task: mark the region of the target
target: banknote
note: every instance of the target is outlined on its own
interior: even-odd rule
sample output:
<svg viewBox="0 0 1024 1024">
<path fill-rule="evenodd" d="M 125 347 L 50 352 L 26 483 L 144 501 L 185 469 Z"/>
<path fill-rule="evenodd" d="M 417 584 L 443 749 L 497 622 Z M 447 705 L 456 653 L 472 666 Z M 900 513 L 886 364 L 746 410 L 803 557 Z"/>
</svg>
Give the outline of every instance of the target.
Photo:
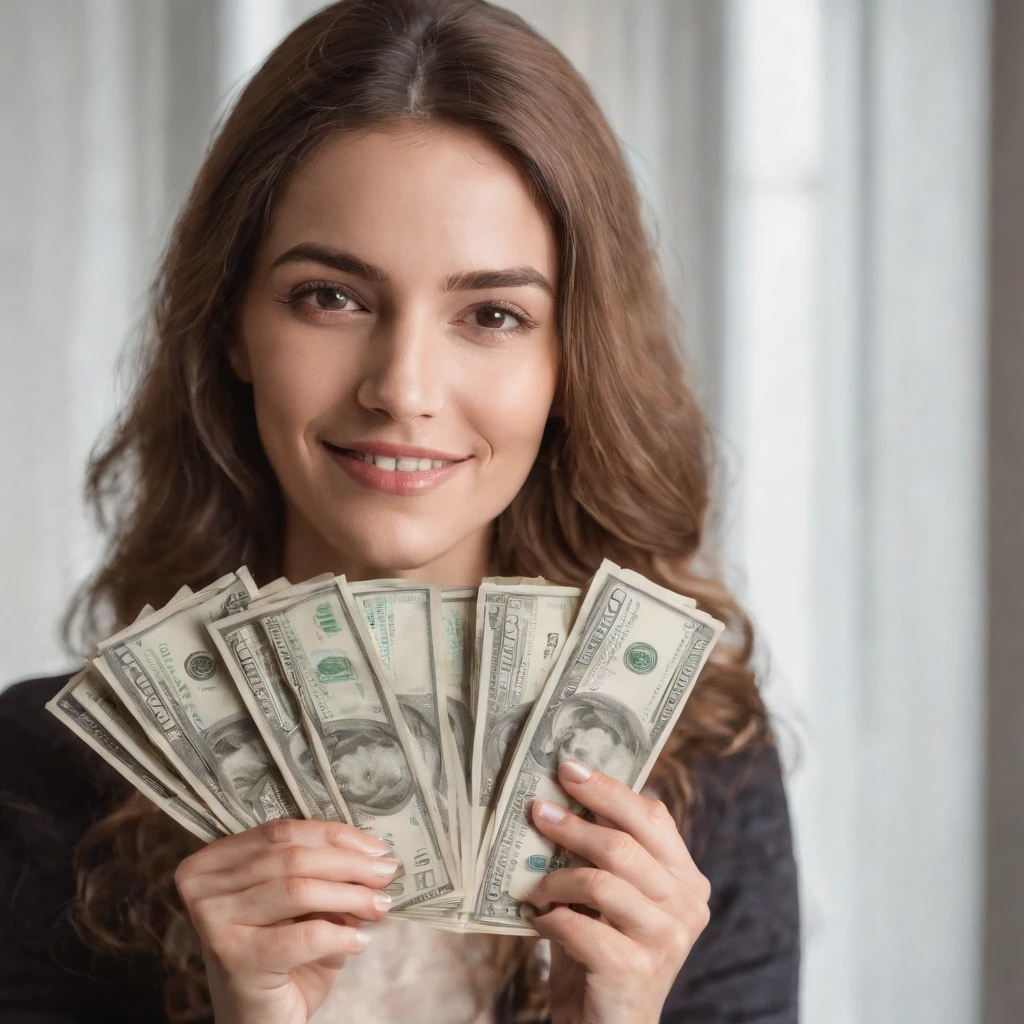
<svg viewBox="0 0 1024 1024">
<path fill-rule="evenodd" d="M 516 744 L 475 871 L 474 920 L 508 927 L 521 923 L 520 902 L 549 870 L 562 865 L 552 844 L 531 827 L 529 807 L 537 796 L 571 807 L 569 798 L 557 781 L 558 762 L 572 757 L 615 777 L 637 791 L 642 787 L 724 625 L 696 609 L 693 602 L 605 559 L 590 584 L 570 634 Z"/>
<path fill-rule="evenodd" d="M 435 794 L 444 832 L 450 843 L 454 843 L 450 809 L 457 799 L 455 784 L 456 767 L 453 763 L 453 741 L 447 711 L 447 688 L 442 679 L 445 666 L 441 660 L 441 592 L 439 587 L 403 580 L 376 580 L 367 582 L 349 582 L 349 589 L 364 616 L 406 723 L 417 742 L 425 764 L 430 785 Z"/>
<path fill-rule="evenodd" d="M 290 601 L 286 599 L 265 612 L 262 620 L 286 677 L 299 698 L 311 744 L 324 777 L 335 786 L 355 825 L 387 841 L 404 866 L 404 874 L 388 887 L 394 910 L 457 897 L 456 872 L 451 848 L 445 836 L 419 747 L 409 730 L 365 620 L 343 577 Z"/>
<path fill-rule="evenodd" d="M 224 825 L 234 832 L 272 818 L 300 816 L 296 805 L 222 660 L 215 654 L 205 626 L 209 622 L 245 608 L 258 589 L 245 569 L 223 578 L 201 592 L 129 626 L 99 647 L 100 655 L 93 663 L 121 700 L 142 725 L 147 734 Z"/>
<path fill-rule="evenodd" d="M 173 819 L 193 834 L 208 842 L 226 834 L 222 826 L 191 793 L 186 785 L 151 745 L 137 723 L 125 713 L 101 677 L 87 667 L 73 676 L 47 705 L 47 709 L 83 740 L 110 765 Z"/>
<path fill-rule="evenodd" d="M 303 817 L 324 820 L 347 820 L 345 807 L 337 805 L 321 775 L 307 737 L 297 697 L 285 678 L 261 619 L 265 602 L 254 601 L 247 610 L 206 624 L 211 640 L 224 662 L 249 713 L 290 790 Z M 285 588 L 276 587 L 268 593 L 266 587 L 260 591 L 261 597 L 269 597 Z"/>
<path fill-rule="evenodd" d="M 472 675 L 473 625 L 478 587 L 441 587 L 441 601 L 443 678 L 446 685 L 447 710 L 452 742 L 452 763 L 454 767 L 456 787 L 455 844 L 459 857 L 459 874 L 464 890 L 470 890 L 471 882 L 468 876 L 475 860 L 472 838 L 469 798 L 471 783 L 470 775 L 473 722 L 470 679 Z"/>
<path fill-rule="evenodd" d="M 497 786 L 507 767 L 511 750 L 553 667 L 573 623 L 580 595 L 579 588 L 532 584 L 481 583 L 477 601 L 477 620 L 481 638 L 474 740 L 472 745 L 471 796 L 474 845 L 479 845 L 494 808 Z"/>
</svg>

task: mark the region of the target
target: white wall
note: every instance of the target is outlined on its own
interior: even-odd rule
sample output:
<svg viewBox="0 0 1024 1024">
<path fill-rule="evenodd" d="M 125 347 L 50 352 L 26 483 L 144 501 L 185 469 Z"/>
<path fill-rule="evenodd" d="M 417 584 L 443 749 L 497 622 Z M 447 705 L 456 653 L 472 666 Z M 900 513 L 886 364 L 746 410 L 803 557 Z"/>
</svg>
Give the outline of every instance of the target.
<svg viewBox="0 0 1024 1024">
<path fill-rule="evenodd" d="M 771 658 L 769 701 L 795 733 L 802 760 L 791 782 L 803 881 L 805 936 L 804 1019 L 824 1023 L 958 1024 L 979 1019 L 984 709 L 984 471 L 985 273 L 988 5 L 964 0 L 772 0 L 732 0 L 729 21 L 724 420 L 737 488 L 729 547 Z"/>
</svg>

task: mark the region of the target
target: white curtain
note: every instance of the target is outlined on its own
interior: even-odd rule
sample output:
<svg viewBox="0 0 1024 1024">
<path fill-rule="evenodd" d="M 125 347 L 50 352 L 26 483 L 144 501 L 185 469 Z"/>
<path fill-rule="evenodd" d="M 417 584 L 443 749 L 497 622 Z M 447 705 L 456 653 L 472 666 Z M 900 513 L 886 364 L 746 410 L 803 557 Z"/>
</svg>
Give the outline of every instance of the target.
<svg viewBox="0 0 1024 1024">
<path fill-rule="evenodd" d="M 984 209 L 989 5 L 976 0 L 519 0 L 508 3 L 563 49 L 589 80 L 627 149 L 686 329 L 687 355 L 724 445 L 723 519 L 716 527 L 736 591 L 752 610 L 760 633 L 768 699 L 783 736 L 801 868 L 805 947 L 803 1019 L 812 1024 L 961 1024 L 979 1020 L 983 665 L 983 537 Z M 220 112 L 264 53 L 319 4 L 297 0 L 9 0 L 0 5 L 0 346 L 0 461 L 7 480 L 1 514 L 0 683 L 69 666 L 56 641 L 56 622 L 72 587 L 95 561 L 98 546 L 78 502 L 87 451 L 123 396 L 115 375 L 118 353 L 137 327 L 154 261 Z"/>
</svg>

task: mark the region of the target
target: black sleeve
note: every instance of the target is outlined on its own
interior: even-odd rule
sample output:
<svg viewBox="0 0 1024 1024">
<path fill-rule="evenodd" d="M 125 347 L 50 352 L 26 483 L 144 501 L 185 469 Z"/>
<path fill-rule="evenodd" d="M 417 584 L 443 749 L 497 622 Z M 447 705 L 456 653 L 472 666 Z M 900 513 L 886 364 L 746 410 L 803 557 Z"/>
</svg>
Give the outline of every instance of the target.
<svg viewBox="0 0 1024 1024">
<path fill-rule="evenodd" d="M 122 1021 L 163 1022 L 159 987 L 153 974 L 127 961 L 109 962 L 93 953 L 77 936 L 69 916 L 75 889 L 72 862 L 74 848 L 85 829 L 124 791 L 120 777 L 43 707 L 65 682 L 66 677 L 21 682 L 0 693 L 0 1024 L 115 1024 Z"/>
<path fill-rule="evenodd" d="M 702 798 L 699 813 L 688 838 L 690 851 L 711 884 L 710 922 L 694 946 L 665 1003 L 661 1024 L 796 1024 L 800 950 L 798 887 L 787 801 L 776 747 L 766 746 L 698 766 Z"/>
</svg>

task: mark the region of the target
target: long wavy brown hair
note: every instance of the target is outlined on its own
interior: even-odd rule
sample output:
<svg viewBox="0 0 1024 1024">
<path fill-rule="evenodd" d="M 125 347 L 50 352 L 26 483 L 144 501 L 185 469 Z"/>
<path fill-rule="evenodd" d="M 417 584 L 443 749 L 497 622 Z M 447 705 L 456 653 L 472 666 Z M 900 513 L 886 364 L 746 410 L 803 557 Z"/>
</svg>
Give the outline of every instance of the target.
<svg viewBox="0 0 1024 1024">
<path fill-rule="evenodd" d="M 459 127 L 482 133 L 520 168 L 556 233 L 560 262 L 558 306 L 562 400 L 523 488 L 496 522 L 494 556 L 500 572 L 583 585 L 606 556 L 690 596 L 729 625 L 651 776 L 683 827 L 701 797 L 693 768 L 698 759 L 724 757 L 747 745 L 771 740 L 751 665 L 751 625 L 719 580 L 703 549 L 714 459 L 711 431 L 687 383 L 681 352 L 681 318 L 667 295 L 623 152 L 590 90 L 563 54 L 511 11 L 481 0 L 343 0 L 319 11 L 285 38 L 257 71 L 215 136 L 163 254 L 151 295 L 151 316 L 140 342 L 133 395 L 110 433 L 93 454 L 86 494 L 109 541 L 104 566 L 79 590 L 64 622 L 67 642 L 83 651 L 135 616 L 146 602 L 159 606 L 185 583 L 197 588 L 245 563 L 261 585 L 282 572 L 283 496 L 257 435 L 251 389 L 232 374 L 225 350 L 256 251 L 288 175 L 337 133 L 402 125 Z M 190 1020 L 210 1012 L 200 946 L 172 882 L 175 866 L 200 844 L 143 797 L 132 795 L 91 828 L 77 849 L 79 930 L 95 945 L 121 954 L 148 952 L 160 962 L 170 1018 Z M 493 951 L 506 1003 L 543 1010 L 544 994 L 529 941 L 496 938 Z"/>
</svg>

